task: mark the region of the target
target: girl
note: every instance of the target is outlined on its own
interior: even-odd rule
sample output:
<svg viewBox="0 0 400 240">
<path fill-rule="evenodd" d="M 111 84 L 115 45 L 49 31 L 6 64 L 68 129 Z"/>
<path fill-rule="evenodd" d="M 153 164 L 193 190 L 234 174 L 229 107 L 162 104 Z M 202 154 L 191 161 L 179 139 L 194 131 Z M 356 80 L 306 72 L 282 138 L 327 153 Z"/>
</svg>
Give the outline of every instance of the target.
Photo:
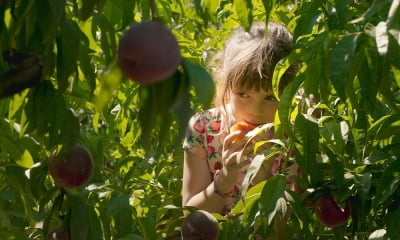
<svg viewBox="0 0 400 240">
<path fill-rule="evenodd" d="M 214 213 L 227 214 L 239 198 L 240 187 L 245 174 L 243 170 L 251 162 L 251 156 L 242 158 L 239 166 L 237 163 L 237 156 L 246 143 L 245 139 L 232 142 L 240 133 L 240 131 L 229 133 L 229 127 L 238 122 L 243 122 L 256 126 L 267 123 L 273 122 L 275 113 L 278 107 L 278 103 L 272 91 L 272 77 L 275 65 L 290 53 L 292 48 L 292 36 L 283 25 L 272 22 L 268 24 L 268 34 L 266 34 L 266 25 L 262 22 L 254 22 L 248 33 L 243 28 L 239 28 L 227 41 L 224 49 L 218 58 L 219 66 L 216 70 L 215 78 L 218 82 L 219 92 L 216 99 L 216 107 L 196 113 L 190 120 L 184 143 L 183 197 L 182 202 L 183 206 L 192 206 Z M 269 178 L 274 174 L 272 161 L 264 161 L 263 165 L 253 182 L 253 184 Z M 280 81 L 280 91 L 294 77 L 294 68 L 289 68 Z M 271 132 L 268 137 L 272 137 Z"/>
</svg>

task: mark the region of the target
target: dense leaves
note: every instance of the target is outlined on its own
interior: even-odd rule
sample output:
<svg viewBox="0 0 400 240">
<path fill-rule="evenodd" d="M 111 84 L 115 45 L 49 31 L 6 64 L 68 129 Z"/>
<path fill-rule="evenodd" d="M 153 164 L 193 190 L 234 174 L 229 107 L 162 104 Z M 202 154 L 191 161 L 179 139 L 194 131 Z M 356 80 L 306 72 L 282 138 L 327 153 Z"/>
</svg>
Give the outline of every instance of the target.
<svg viewBox="0 0 400 240">
<path fill-rule="evenodd" d="M 40 60 L 26 67 L 36 67 L 40 74 L 27 75 L 13 62 L 0 56 L 0 197 L 0 239 L 43 239 L 50 231 L 68 229 L 73 239 L 179 239 L 179 229 L 182 223 L 181 192 L 182 163 L 181 140 L 185 133 L 186 122 L 194 111 L 211 106 L 216 86 L 210 73 L 214 64 L 211 60 L 233 28 L 241 24 L 247 29 L 254 20 L 273 20 L 286 24 L 294 37 L 294 52 L 277 65 L 273 80 L 274 92 L 278 95 L 279 78 L 291 64 L 296 65 L 298 71 L 295 79 L 282 94 L 275 125 L 276 138 L 268 141 L 274 147 L 257 155 L 245 179 L 245 186 L 249 186 L 253 175 L 264 160 L 268 161 L 279 155 L 288 167 L 295 159 L 301 170 L 294 179 L 302 191 L 287 188 L 286 167 L 281 167 L 273 178 L 243 191 L 244 197 L 229 216 L 216 216 L 220 223 L 219 239 L 247 239 L 251 236 L 276 236 L 280 233 L 270 227 L 279 223 L 278 219 L 291 212 L 285 231 L 288 236 L 296 234 L 299 239 L 327 239 L 347 237 L 361 239 L 377 237 L 396 239 L 400 236 L 398 228 L 400 212 L 399 189 L 400 124 L 399 120 L 400 86 L 400 5 L 398 0 L 388 1 L 377 0 L 365 1 L 339 0 L 315 1 L 268 0 L 175 1 L 119 0 L 101 1 L 65 0 L 0 0 L 0 52 L 14 51 Z M 118 42 L 130 25 L 150 19 L 162 21 L 176 37 L 184 60 L 174 75 L 155 85 L 141 86 L 125 78 L 116 64 Z M 48 175 L 47 160 L 53 150 L 66 151 L 77 142 L 84 144 L 92 154 L 95 165 L 94 177 L 85 188 L 66 191 L 56 185 Z M 351 216 L 346 224 L 339 228 L 326 228 L 317 222 L 313 208 L 305 208 L 305 202 L 312 205 L 319 196 L 329 190 L 338 202 L 350 201 Z"/>
</svg>

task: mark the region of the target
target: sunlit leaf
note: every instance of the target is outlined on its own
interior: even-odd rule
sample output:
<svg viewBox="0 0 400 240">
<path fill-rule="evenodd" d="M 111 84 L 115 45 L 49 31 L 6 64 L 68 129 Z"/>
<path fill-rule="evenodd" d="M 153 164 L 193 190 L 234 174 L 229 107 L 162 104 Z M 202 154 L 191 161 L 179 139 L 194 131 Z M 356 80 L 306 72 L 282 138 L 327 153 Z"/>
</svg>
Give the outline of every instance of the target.
<svg viewBox="0 0 400 240">
<path fill-rule="evenodd" d="M 240 22 L 242 27 L 246 30 L 248 31 L 249 30 L 253 20 L 253 6 L 252 1 L 244 0 L 234 0 L 234 6 Z"/>
<path fill-rule="evenodd" d="M 379 54 L 384 56 L 385 55 L 387 54 L 389 42 L 386 22 L 380 22 L 376 27 L 376 42 Z"/>
<path fill-rule="evenodd" d="M 97 91 L 96 89 L 96 93 L 94 101 L 96 105 L 99 110 L 103 109 L 109 102 L 112 97 L 114 96 L 115 92 L 119 87 L 123 77 L 122 73 L 120 69 L 117 65 L 113 65 L 104 75 L 103 78 L 103 82 L 99 85 Z"/>
<path fill-rule="evenodd" d="M 212 21 L 215 21 L 217 17 L 217 10 L 220 5 L 221 0 L 206 0 L 202 1 L 204 8 L 208 15 Z"/>
<path fill-rule="evenodd" d="M 267 182 L 263 188 L 260 198 L 259 207 L 263 216 L 268 216 L 268 223 L 269 225 L 275 216 L 277 210 L 276 206 L 277 200 L 284 196 L 284 194 L 286 187 L 287 180 L 285 176 L 281 175 L 277 175 L 268 180 Z"/>
<path fill-rule="evenodd" d="M 19 159 L 16 160 L 16 163 L 21 166 L 26 168 L 30 168 L 34 163 L 33 159 L 29 151 L 26 150 L 25 149 Z"/>
</svg>

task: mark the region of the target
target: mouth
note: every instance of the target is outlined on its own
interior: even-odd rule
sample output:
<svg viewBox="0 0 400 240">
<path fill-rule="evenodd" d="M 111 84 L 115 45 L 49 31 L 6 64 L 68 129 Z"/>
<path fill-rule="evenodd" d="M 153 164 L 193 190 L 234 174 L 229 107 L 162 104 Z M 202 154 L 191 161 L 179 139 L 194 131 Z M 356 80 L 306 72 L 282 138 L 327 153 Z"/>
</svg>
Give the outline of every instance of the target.
<svg viewBox="0 0 400 240">
<path fill-rule="evenodd" d="M 246 123 L 254 126 L 255 127 L 256 127 L 263 124 L 264 123 L 256 123 L 245 120 L 243 121 L 246 122 Z"/>
</svg>

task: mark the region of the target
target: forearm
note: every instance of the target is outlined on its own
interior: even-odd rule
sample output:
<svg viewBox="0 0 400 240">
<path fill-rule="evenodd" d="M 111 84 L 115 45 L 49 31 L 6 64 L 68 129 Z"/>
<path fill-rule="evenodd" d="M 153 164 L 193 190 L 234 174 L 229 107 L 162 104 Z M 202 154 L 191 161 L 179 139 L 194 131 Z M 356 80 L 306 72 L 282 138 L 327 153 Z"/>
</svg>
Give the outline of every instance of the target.
<svg viewBox="0 0 400 240">
<path fill-rule="evenodd" d="M 232 203 L 232 198 L 227 196 L 223 197 L 223 192 L 221 191 L 222 194 L 220 195 L 215 191 L 215 187 L 214 182 L 211 182 L 204 190 L 194 195 L 184 203 L 184 206 L 191 206 L 195 207 L 199 209 L 205 210 L 212 213 L 219 213 L 223 214 L 224 213 L 224 209 Z"/>
</svg>

